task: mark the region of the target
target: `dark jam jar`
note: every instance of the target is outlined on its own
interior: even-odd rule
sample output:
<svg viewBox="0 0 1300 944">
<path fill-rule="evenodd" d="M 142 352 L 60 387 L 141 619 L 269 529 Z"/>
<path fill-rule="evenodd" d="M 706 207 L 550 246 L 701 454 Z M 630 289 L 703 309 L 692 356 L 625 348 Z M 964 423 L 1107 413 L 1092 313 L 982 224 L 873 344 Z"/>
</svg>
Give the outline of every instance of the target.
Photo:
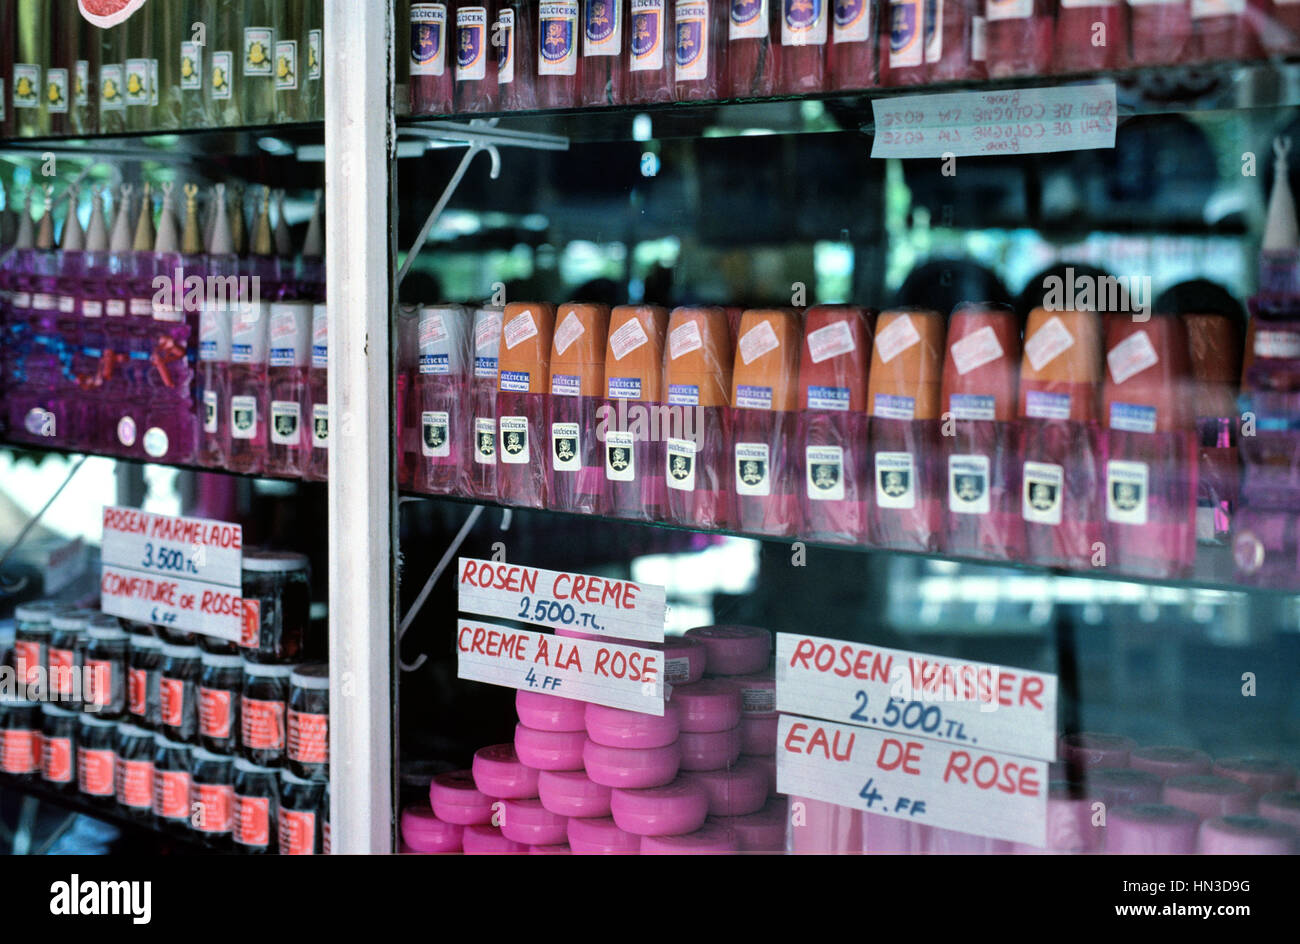
<svg viewBox="0 0 1300 944">
<path fill-rule="evenodd" d="M 253 764 L 242 758 L 236 758 L 234 762 L 234 808 L 232 834 L 235 851 L 248 854 L 260 854 L 275 853 L 277 844 L 278 792 L 277 770 Z"/>
<path fill-rule="evenodd" d="M 198 722 L 198 685 L 201 668 L 201 651 L 197 645 L 176 645 L 164 643 L 162 647 L 162 666 L 159 685 L 159 731 L 174 740 L 189 743 L 197 740 Z"/>
<path fill-rule="evenodd" d="M 47 654 L 47 688 L 49 699 L 75 710 L 81 710 L 83 695 L 83 681 L 82 670 L 87 642 L 86 630 L 94 612 L 86 610 L 73 609 L 58 611 L 52 615 L 50 622 L 51 630 Z"/>
<path fill-rule="evenodd" d="M 170 832 L 187 835 L 190 829 L 192 783 L 191 779 L 192 749 L 191 745 L 168 738 L 164 733 L 154 735 L 154 757 L 153 812 L 160 824 Z"/>
<path fill-rule="evenodd" d="M 100 615 L 91 619 L 87 627 L 87 644 L 83 685 L 84 711 L 106 718 L 117 719 L 126 712 L 126 667 L 128 656 L 128 634 L 119 624 L 115 617 Z"/>
<path fill-rule="evenodd" d="M 206 635 L 198 635 L 198 644 L 204 653 L 228 655 L 238 655 L 240 651 L 238 644 L 232 641 Z"/>
<path fill-rule="evenodd" d="M 78 720 L 78 713 L 68 708 L 51 704 L 41 706 L 42 739 L 41 776 L 44 781 L 57 789 L 71 791 L 76 789 L 76 764 Z"/>
<path fill-rule="evenodd" d="M 195 747 L 192 753 L 191 828 L 208 847 L 229 851 L 233 826 L 234 804 L 234 757 L 218 754 L 200 747 Z"/>
<path fill-rule="evenodd" d="M 160 722 L 160 681 L 163 658 L 161 640 L 151 634 L 147 635 L 132 633 L 129 638 L 128 697 L 128 710 L 132 723 L 157 731 Z"/>
<path fill-rule="evenodd" d="M 240 756 L 251 763 L 268 767 L 277 767 L 283 764 L 287 739 L 286 718 L 289 695 L 289 681 L 293 668 L 289 666 L 246 663 L 244 667 L 244 679 L 239 708 L 240 724 Z"/>
<path fill-rule="evenodd" d="M 79 793 L 98 805 L 113 805 L 115 794 L 116 721 L 84 713 L 79 720 L 77 751 L 77 775 Z"/>
<path fill-rule="evenodd" d="M 250 663 L 291 663 L 303 659 L 310 616 L 310 577 L 308 559 L 302 554 L 274 551 L 245 551 L 242 564 L 242 621 L 241 650 Z"/>
<path fill-rule="evenodd" d="M 124 722 L 118 725 L 116 740 L 115 791 L 118 805 L 128 814 L 136 818 L 147 819 L 152 818 L 155 774 L 155 741 L 153 732 L 140 726 Z"/>
<path fill-rule="evenodd" d="M 308 780 L 297 776 L 286 770 L 280 773 L 280 800 L 278 830 L 278 846 L 280 855 L 314 855 L 322 853 L 322 826 L 328 815 L 325 796 L 326 786 L 325 782 Z"/>
<path fill-rule="evenodd" d="M 199 718 L 199 743 L 208 750 L 220 754 L 233 754 L 238 746 L 239 734 L 239 706 L 243 683 L 243 659 L 238 655 L 216 654 L 204 652 L 202 656 L 198 692 Z"/>
<path fill-rule="evenodd" d="M 43 697 L 37 693 L 44 690 L 43 682 L 44 669 L 48 661 L 47 651 L 52 632 L 51 621 L 53 614 L 65 608 L 51 601 L 41 601 L 19 605 L 15 608 L 14 663 L 17 683 L 21 686 L 41 686 L 32 693 L 33 697 Z"/>
<path fill-rule="evenodd" d="M 39 704 L 34 701 L 12 698 L 0 698 L 0 756 L 0 772 L 27 780 L 38 778 L 41 765 L 41 725 Z"/>
<path fill-rule="evenodd" d="M 299 777 L 310 780 L 328 780 L 328 747 L 329 683 L 328 664 L 316 663 L 297 667 L 290 675 L 290 692 L 287 717 L 287 765 L 290 772 Z"/>
</svg>

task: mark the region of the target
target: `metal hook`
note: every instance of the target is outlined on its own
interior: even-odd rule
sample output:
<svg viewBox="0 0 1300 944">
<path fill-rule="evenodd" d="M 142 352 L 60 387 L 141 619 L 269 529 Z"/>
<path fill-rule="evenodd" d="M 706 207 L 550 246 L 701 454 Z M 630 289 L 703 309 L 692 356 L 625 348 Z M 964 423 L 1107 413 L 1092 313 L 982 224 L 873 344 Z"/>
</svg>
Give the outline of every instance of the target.
<svg viewBox="0 0 1300 944">
<path fill-rule="evenodd" d="M 402 671 L 407 672 L 418 670 L 427 660 L 427 654 L 421 653 L 413 664 L 408 665 L 401 660 L 400 647 L 402 639 L 427 599 L 437 581 L 455 556 L 468 534 L 483 512 L 485 506 L 475 506 L 436 566 L 409 610 L 400 623 L 397 634 L 398 664 Z"/>
<path fill-rule="evenodd" d="M 10 557 L 23 542 L 31 531 L 54 502 L 87 460 L 88 456 L 82 456 L 68 473 L 64 480 L 40 509 L 23 527 L 15 539 L 0 557 L 0 572 L 3 568 Z M 15 593 L 22 589 L 27 583 L 27 578 L 23 577 L 15 584 L 9 584 L 2 587 L 3 592 L 7 594 Z"/>
</svg>

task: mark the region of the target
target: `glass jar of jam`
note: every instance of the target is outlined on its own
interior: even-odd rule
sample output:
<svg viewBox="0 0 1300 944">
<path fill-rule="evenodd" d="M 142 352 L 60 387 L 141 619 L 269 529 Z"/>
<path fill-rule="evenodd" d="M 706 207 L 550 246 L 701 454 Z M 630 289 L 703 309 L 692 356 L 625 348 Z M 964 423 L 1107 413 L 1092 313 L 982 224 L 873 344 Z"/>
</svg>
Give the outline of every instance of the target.
<svg viewBox="0 0 1300 944">
<path fill-rule="evenodd" d="M 328 760 L 329 674 L 328 663 L 314 663 L 297 667 L 290 675 L 290 691 L 287 718 L 287 765 L 289 770 L 298 777 L 311 780 L 328 780 Z"/>
<path fill-rule="evenodd" d="M 199 743 L 209 751 L 227 755 L 235 753 L 239 738 L 239 708 L 243 682 L 243 661 L 242 656 L 204 652 L 202 656 L 198 692 L 199 714 Z"/>
<path fill-rule="evenodd" d="M 188 835 L 190 829 L 191 807 L 191 782 L 192 748 L 189 744 L 171 739 L 161 732 L 154 735 L 154 757 L 153 812 L 160 825 L 172 833 Z"/>
<path fill-rule="evenodd" d="M 240 649 L 236 642 L 202 634 L 198 638 L 198 644 L 204 653 L 228 655 L 239 655 Z"/>
<path fill-rule="evenodd" d="M 197 740 L 198 722 L 198 686 L 201 669 L 201 649 L 196 645 L 177 645 L 164 643 L 162 647 L 162 666 L 159 684 L 159 730 L 173 740 L 189 743 Z"/>
<path fill-rule="evenodd" d="M 232 833 L 235 851 L 248 854 L 266 854 L 275 852 L 277 843 L 277 822 L 279 801 L 277 770 L 257 765 L 239 757 L 234 760 L 234 807 Z"/>
<path fill-rule="evenodd" d="M 242 633 L 239 645 L 248 661 L 262 663 L 287 663 L 302 660 L 304 653 L 310 617 L 310 577 L 308 560 L 305 555 L 282 551 L 246 550 L 242 560 Z"/>
<path fill-rule="evenodd" d="M 278 767 L 283 763 L 287 738 L 286 729 L 286 717 L 289 694 L 289 680 L 293 667 L 285 665 L 269 665 L 249 662 L 244 665 L 244 678 L 239 710 L 240 726 L 240 756 L 254 764 L 267 767 Z"/>
<path fill-rule="evenodd" d="M 163 642 L 151 633 L 147 635 L 132 633 L 129 638 L 128 709 L 132 723 L 156 731 L 160 724 L 160 682 L 163 659 L 162 652 Z"/>
<path fill-rule="evenodd" d="M 57 789 L 71 791 L 76 790 L 76 753 L 77 747 L 78 713 L 72 709 L 52 704 L 43 704 L 41 708 L 42 741 L 41 774 L 43 780 Z"/>
<path fill-rule="evenodd" d="M 77 750 L 77 771 L 79 792 L 98 805 L 111 805 L 115 798 L 116 721 L 84 713 L 79 720 Z"/>
<path fill-rule="evenodd" d="M 215 849 L 226 850 L 230 848 L 233 823 L 234 797 L 234 757 L 216 753 L 201 747 L 195 747 L 192 753 L 191 828 L 201 839 L 205 845 Z"/>
<path fill-rule="evenodd" d="M 87 628 L 87 644 L 84 675 L 84 710 L 104 718 L 118 718 L 126 712 L 126 667 L 128 655 L 127 633 L 120 625 L 115 617 L 101 615 L 90 619 Z"/>
<path fill-rule="evenodd" d="M 280 799 L 278 829 L 278 847 L 280 855 L 313 855 L 322 853 L 321 827 L 328 815 L 325 800 L 326 784 L 322 781 L 314 781 L 299 777 L 284 769 L 280 775 Z"/>
<path fill-rule="evenodd" d="M 39 703 L 25 699 L 11 698 L 0 698 L 0 736 L 3 740 L 0 744 L 0 770 L 6 774 L 24 779 L 34 779 L 38 776 L 41 765 L 41 727 Z"/>
<path fill-rule="evenodd" d="M 52 632 L 51 621 L 54 613 L 65 608 L 51 601 L 39 601 L 19 605 L 15 608 L 14 665 L 17 680 L 19 685 L 28 687 L 41 684 L 48 658 L 47 650 Z M 42 697 L 34 691 L 32 697 Z"/>
<path fill-rule="evenodd" d="M 50 700 L 55 701 L 75 710 L 81 710 L 83 697 L 83 682 L 82 671 L 87 643 L 86 630 L 90 620 L 94 615 L 93 611 L 78 609 L 57 610 L 50 618 L 51 631 L 47 653 L 47 686 Z"/>
<path fill-rule="evenodd" d="M 115 791 L 117 802 L 124 812 L 135 818 L 150 819 L 153 813 L 155 740 L 152 732 L 142 727 L 124 721 L 117 726 Z"/>
</svg>

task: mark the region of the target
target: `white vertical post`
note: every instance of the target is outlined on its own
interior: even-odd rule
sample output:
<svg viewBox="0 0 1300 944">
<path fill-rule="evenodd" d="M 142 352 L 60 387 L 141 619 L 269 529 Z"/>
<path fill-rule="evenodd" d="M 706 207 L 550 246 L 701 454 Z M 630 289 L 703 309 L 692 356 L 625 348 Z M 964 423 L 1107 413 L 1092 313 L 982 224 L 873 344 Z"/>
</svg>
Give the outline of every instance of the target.
<svg viewBox="0 0 1300 944">
<path fill-rule="evenodd" d="M 395 253 L 390 225 L 396 140 L 392 97 L 393 3 L 326 0 L 324 29 L 327 280 L 329 347 L 330 464 L 328 494 L 329 528 L 331 843 L 333 853 L 391 853 L 393 829 L 393 726 L 392 636 L 395 614 L 392 543 L 396 528 L 396 505 L 392 475 L 393 359 L 390 318 Z"/>
</svg>

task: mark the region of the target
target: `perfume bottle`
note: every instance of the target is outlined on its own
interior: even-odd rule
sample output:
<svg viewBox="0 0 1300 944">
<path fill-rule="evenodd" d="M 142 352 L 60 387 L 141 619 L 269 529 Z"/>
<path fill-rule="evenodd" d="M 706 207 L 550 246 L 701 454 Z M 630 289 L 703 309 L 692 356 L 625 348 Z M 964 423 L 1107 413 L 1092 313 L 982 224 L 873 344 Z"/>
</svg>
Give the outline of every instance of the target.
<svg viewBox="0 0 1300 944">
<path fill-rule="evenodd" d="M 1058 73 L 1067 73 L 1124 68 L 1128 61 L 1129 3 L 1110 0 L 1076 0 L 1059 4 L 1055 31 L 1054 70 Z"/>
<path fill-rule="evenodd" d="M 399 488 L 413 488 L 416 470 L 420 463 L 420 418 L 414 391 L 419 359 L 419 305 L 399 301 L 395 326 L 397 345 L 397 366 L 395 400 L 396 411 L 396 474 Z"/>
<path fill-rule="evenodd" d="M 605 305 L 570 302 L 559 306 L 550 355 L 550 379 L 546 429 L 548 434 L 547 493 L 548 507 L 555 510 L 591 514 L 605 514 L 603 449 L 596 435 L 599 411 L 605 390 L 604 362 L 610 312 Z"/>
<path fill-rule="evenodd" d="M 583 31 L 582 104 L 588 106 L 618 104 L 624 102 L 624 35 L 628 17 L 628 0 L 585 0 L 583 12 Z"/>
<path fill-rule="evenodd" d="M 74 185 L 69 187 L 66 197 L 68 207 L 60 239 L 60 250 L 58 258 L 58 321 L 57 334 L 58 384 L 59 392 L 55 414 L 63 418 L 63 425 L 57 432 L 56 441 L 70 447 L 83 446 L 91 428 L 86 423 L 83 392 L 78 381 L 78 370 L 82 344 L 79 298 L 86 260 L 85 235 L 78 218 L 78 188 Z"/>
<path fill-rule="evenodd" d="M 230 471 L 248 474 L 261 472 L 266 463 L 268 412 L 269 408 L 268 361 L 270 302 L 259 299 L 241 300 L 232 316 L 229 413 L 229 438 L 226 443 L 226 466 Z"/>
<path fill-rule="evenodd" d="M 726 94 L 737 99 L 771 96 L 775 90 L 781 51 L 781 32 L 782 0 L 729 0 L 728 38 L 726 59 L 728 80 Z"/>
<path fill-rule="evenodd" d="M 1195 417 L 1198 445 L 1196 532 L 1198 543 L 1227 544 L 1231 529 L 1232 516 L 1237 505 L 1240 486 L 1238 439 L 1240 419 L 1236 404 L 1236 392 L 1239 388 L 1242 345 L 1240 325 L 1226 314 L 1212 313 L 1205 314 L 1185 313 L 1182 317 L 1186 329 L 1190 360 L 1190 383 L 1187 397 Z"/>
<path fill-rule="evenodd" d="M 597 439 L 602 441 L 604 472 L 608 512 L 614 516 L 639 520 L 660 520 L 665 513 L 664 446 L 658 420 L 665 415 L 662 366 L 668 310 L 654 305 L 616 307 L 611 314 L 605 357 L 606 401 L 596 429 Z"/>
<path fill-rule="evenodd" d="M 505 306 L 502 318 L 502 335 L 499 351 L 499 379 L 496 407 L 499 450 L 497 470 L 497 496 L 502 503 L 534 508 L 545 508 L 548 459 L 546 436 L 546 404 L 555 310 L 550 303 L 510 303 Z"/>
<path fill-rule="evenodd" d="M 933 0 L 926 8 L 930 11 L 925 24 L 925 53 L 927 80 L 932 83 L 977 78 L 980 68 L 975 58 L 973 46 L 975 40 L 976 18 L 983 10 L 983 4 L 976 0 Z"/>
<path fill-rule="evenodd" d="M 828 3 L 803 0 L 779 0 L 781 7 L 781 50 L 775 90 L 777 94 L 801 94 L 819 92 L 826 88 L 827 52 L 830 46 Z"/>
<path fill-rule="evenodd" d="M 268 389 L 268 438 L 265 469 L 270 474 L 291 477 L 302 476 L 311 446 L 308 393 L 311 352 L 313 304 L 307 301 L 279 301 L 269 305 L 267 385 Z"/>
<path fill-rule="evenodd" d="M 540 0 L 536 8 L 537 37 L 535 83 L 537 108 L 560 108 L 573 107 L 580 102 L 582 56 L 580 48 L 581 31 L 578 0 Z"/>
<path fill-rule="evenodd" d="M 536 47 L 533 31 L 532 0 L 501 0 L 497 9 L 494 37 L 498 91 L 498 108 L 503 111 L 528 110 L 537 107 L 534 58 L 532 52 Z"/>
<path fill-rule="evenodd" d="M 135 440 L 135 421 L 129 414 L 128 403 L 134 393 L 131 381 L 130 358 L 132 345 L 128 307 L 133 269 L 131 210 L 131 185 L 123 185 L 118 192 L 109 244 L 109 276 L 104 285 L 104 344 L 100 370 L 102 398 L 100 408 L 103 425 L 100 430 L 101 451 L 112 456 L 118 453 L 123 439 Z"/>
<path fill-rule="evenodd" d="M 1131 64 L 1135 66 L 1170 65 L 1188 61 L 1193 57 L 1195 46 L 1194 28 L 1191 13 L 1191 0 L 1158 0 L 1150 3 L 1129 4 Z"/>
<path fill-rule="evenodd" d="M 303 476 L 310 481 L 326 481 L 328 477 L 330 430 L 328 402 L 328 318 L 327 305 L 321 301 L 313 305 L 312 322 L 312 343 L 311 366 L 309 374 L 310 431 L 311 449 Z"/>
<path fill-rule="evenodd" d="M 883 86 L 900 86 L 925 84 L 928 79 L 926 59 L 926 24 L 927 12 L 932 7 L 924 0 L 889 0 L 881 5 L 890 18 L 880 29 L 879 72 L 879 84 Z"/>
<path fill-rule="evenodd" d="M 107 343 L 105 309 L 107 282 L 111 277 L 108 231 L 104 215 L 103 197 L 99 186 L 92 189 L 90 220 L 85 235 L 85 250 L 82 256 L 79 284 L 73 288 L 80 322 L 79 341 L 73 367 L 80 394 L 74 424 L 81 429 L 77 438 L 79 446 L 96 451 L 104 448 L 103 430 L 107 421 L 104 412 L 104 378 L 101 372 Z"/>
<path fill-rule="evenodd" d="M 415 408 L 419 413 L 420 455 L 414 478 L 414 489 L 434 494 L 466 494 L 472 440 L 470 436 L 469 372 L 472 315 L 460 305 L 423 306 L 420 310 L 418 328 L 419 357 L 414 390 Z"/>
<path fill-rule="evenodd" d="M 989 78 L 1046 75 L 1050 73 L 1054 48 L 1055 30 L 1055 0 L 987 0 L 986 13 L 987 66 Z"/>
<path fill-rule="evenodd" d="M 502 332 L 502 308 L 481 307 L 474 312 L 473 329 L 473 346 L 474 356 L 469 395 L 470 417 L 469 433 L 472 437 L 472 462 L 468 468 L 468 487 L 470 496 L 494 501 L 497 496 L 497 471 L 498 457 L 496 400 L 499 377 L 498 355 Z"/>
<path fill-rule="evenodd" d="M 673 97 L 675 44 L 670 46 L 666 39 L 672 35 L 669 20 L 671 13 L 669 0 L 630 0 L 629 32 L 626 82 L 628 103 L 644 104 L 671 101 Z"/>
<path fill-rule="evenodd" d="M 674 4 L 675 26 L 675 97 L 677 101 L 701 101 L 722 98 L 725 92 L 726 66 L 725 61 L 730 0 L 679 0 Z"/>
<path fill-rule="evenodd" d="M 200 422 L 200 443 L 199 460 L 204 466 L 226 468 L 231 433 L 230 376 L 232 356 L 232 336 L 234 312 L 245 301 L 237 295 L 230 297 L 228 287 L 219 298 L 206 292 L 199 314 L 199 335 L 197 399 Z M 240 262 L 235 254 L 230 217 L 228 213 L 224 185 L 218 184 L 214 189 L 210 205 L 212 224 L 204 267 L 212 286 L 229 286 L 238 275 Z"/>
<path fill-rule="evenodd" d="M 192 394 L 194 362 L 191 346 L 197 320 L 193 295 L 187 307 L 187 272 L 197 275 L 201 267 L 196 212 L 191 196 L 190 215 L 187 219 L 188 241 L 183 241 L 178 230 L 173 197 L 173 183 L 163 184 L 164 197 L 153 250 L 152 309 L 148 338 L 149 354 L 141 447 L 148 458 L 173 463 L 194 461 L 198 444 Z"/>
<path fill-rule="evenodd" d="M 833 4 L 832 43 L 830 51 L 829 87 L 833 89 L 852 90 L 869 88 L 877 84 L 875 47 L 878 28 L 876 6 L 871 0 L 847 0 Z M 888 29 L 884 33 L 887 41 Z M 892 16 L 888 22 L 892 25 Z"/>
<path fill-rule="evenodd" d="M 454 103 L 456 113 L 474 113 L 494 111 L 496 102 L 498 85 L 496 71 L 496 59 L 491 46 L 492 38 L 490 32 L 491 20 L 487 3 L 462 0 L 457 5 L 455 17 L 455 80 Z"/>
</svg>

